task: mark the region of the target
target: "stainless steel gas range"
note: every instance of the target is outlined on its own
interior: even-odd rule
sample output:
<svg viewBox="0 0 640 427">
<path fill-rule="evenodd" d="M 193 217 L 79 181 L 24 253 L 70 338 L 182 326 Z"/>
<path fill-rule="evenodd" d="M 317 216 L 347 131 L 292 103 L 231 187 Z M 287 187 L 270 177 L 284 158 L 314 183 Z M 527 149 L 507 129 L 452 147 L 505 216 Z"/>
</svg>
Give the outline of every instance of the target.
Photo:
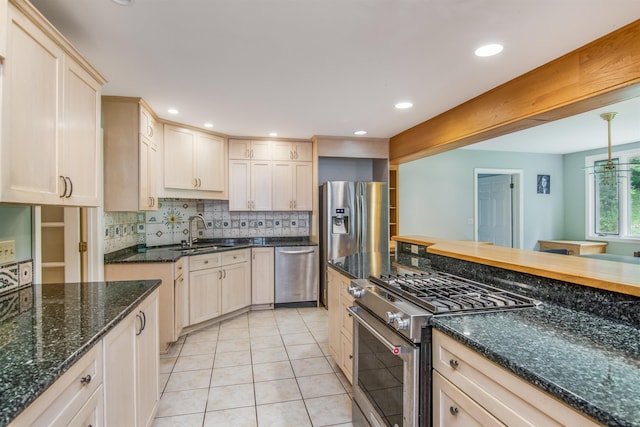
<svg viewBox="0 0 640 427">
<path fill-rule="evenodd" d="M 387 275 L 352 281 L 349 291 L 355 298 L 356 306 L 348 308 L 354 320 L 353 423 L 357 426 L 373 426 L 410 427 L 431 425 L 431 328 L 429 322 L 431 316 L 461 312 L 514 309 L 537 306 L 540 302 L 501 289 L 435 270 L 430 270 L 415 274 Z"/>
</svg>

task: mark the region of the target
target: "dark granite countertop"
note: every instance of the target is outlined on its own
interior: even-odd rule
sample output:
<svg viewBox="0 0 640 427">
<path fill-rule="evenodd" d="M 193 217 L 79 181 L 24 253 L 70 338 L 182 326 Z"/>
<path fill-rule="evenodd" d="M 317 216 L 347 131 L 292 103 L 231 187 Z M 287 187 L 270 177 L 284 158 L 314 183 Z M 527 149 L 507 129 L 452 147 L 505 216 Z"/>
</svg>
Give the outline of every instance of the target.
<svg viewBox="0 0 640 427">
<path fill-rule="evenodd" d="M 432 324 L 438 329 L 564 402 L 607 426 L 640 426 L 640 329 L 588 314 L 553 305 L 545 305 L 542 309 L 535 308 L 463 315 L 437 316 L 432 318 Z"/>
<path fill-rule="evenodd" d="M 372 252 L 370 253 L 359 253 L 330 260 L 329 264 L 333 266 L 342 273 L 353 279 L 365 279 L 372 275 L 377 276 L 383 274 L 396 273 L 400 270 L 418 270 L 421 268 L 426 268 L 429 264 L 428 259 L 412 257 L 402 254 L 398 254 L 397 257 L 388 252 Z"/>
<path fill-rule="evenodd" d="M 18 315 L 1 320 L 0 325 L 0 427 L 8 424 L 78 360 L 109 331 L 123 319 L 160 284 L 160 280 L 122 281 L 34 285 L 32 304 Z M 10 295 L 3 295 L 3 301 L 12 301 Z"/>
<path fill-rule="evenodd" d="M 181 245 L 174 245 L 145 248 L 141 251 L 134 247 L 125 249 L 111 253 L 105 255 L 104 264 L 139 263 L 172 263 L 185 256 L 199 255 L 243 249 L 253 247 L 271 247 L 294 246 L 317 246 L 317 243 L 311 241 L 307 238 L 295 238 L 266 238 L 244 239 L 226 239 L 200 240 L 196 246 L 222 245 L 208 248 L 204 247 L 199 249 L 195 252 L 187 250 L 182 250 Z"/>
<path fill-rule="evenodd" d="M 640 426 L 640 330 L 627 322 L 618 321 L 543 301 L 544 305 L 540 308 L 453 315 L 442 315 L 432 318 L 433 326 L 579 411 L 608 426 Z M 335 259 L 329 263 L 343 274 L 356 279 L 408 269 L 418 270 L 429 266 L 429 259 L 400 253 L 390 262 L 388 253 L 363 253 Z M 525 289 L 511 289 L 520 293 Z M 564 292 L 577 292 L 573 288 Z"/>
</svg>

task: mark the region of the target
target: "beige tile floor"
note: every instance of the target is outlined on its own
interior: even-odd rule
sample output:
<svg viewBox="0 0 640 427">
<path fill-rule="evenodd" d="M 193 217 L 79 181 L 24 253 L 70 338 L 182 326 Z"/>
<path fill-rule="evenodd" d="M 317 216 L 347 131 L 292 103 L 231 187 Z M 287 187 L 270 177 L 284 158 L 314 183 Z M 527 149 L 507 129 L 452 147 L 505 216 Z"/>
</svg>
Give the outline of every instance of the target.
<svg viewBox="0 0 640 427">
<path fill-rule="evenodd" d="M 161 399 L 153 427 L 198 427 L 228 426 L 232 427 L 257 426 L 262 427 L 351 426 L 351 387 L 329 354 L 327 335 L 327 310 L 320 308 L 280 308 L 275 310 L 253 311 L 180 338 L 160 360 Z"/>
</svg>

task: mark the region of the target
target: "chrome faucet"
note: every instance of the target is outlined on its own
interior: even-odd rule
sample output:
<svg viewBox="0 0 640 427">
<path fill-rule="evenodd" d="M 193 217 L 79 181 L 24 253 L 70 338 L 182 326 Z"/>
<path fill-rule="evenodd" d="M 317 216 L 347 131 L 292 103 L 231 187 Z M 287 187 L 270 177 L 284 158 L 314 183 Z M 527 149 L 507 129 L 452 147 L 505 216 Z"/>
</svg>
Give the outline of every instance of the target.
<svg viewBox="0 0 640 427">
<path fill-rule="evenodd" d="M 192 248 L 194 241 L 197 241 L 197 236 L 194 240 L 192 233 L 192 228 L 193 220 L 197 219 L 201 220 L 204 226 L 204 229 L 207 230 L 208 228 L 205 220 L 201 214 L 199 214 L 194 216 L 190 216 L 188 219 L 189 223 L 188 230 L 188 248 Z"/>
</svg>

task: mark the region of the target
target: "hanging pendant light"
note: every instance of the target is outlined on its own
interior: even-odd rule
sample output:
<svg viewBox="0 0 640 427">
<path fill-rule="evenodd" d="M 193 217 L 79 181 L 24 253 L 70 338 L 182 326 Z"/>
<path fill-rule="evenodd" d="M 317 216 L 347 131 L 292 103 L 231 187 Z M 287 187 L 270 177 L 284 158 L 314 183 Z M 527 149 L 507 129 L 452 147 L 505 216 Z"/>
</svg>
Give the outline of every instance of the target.
<svg viewBox="0 0 640 427">
<path fill-rule="evenodd" d="M 606 164 L 602 166 L 600 171 L 595 172 L 600 174 L 600 180 L 601 184 L 610 185 L 615 185 L 618 180 L 618 175 L 616 167 L 612 159 L 611 127 L 611 122 L 615 116 L 616 116 L 617 112 L 610 112 L 606 113 L 603 113 L 599 116 L 603 119 L 607 121 L 608 129 L 608 155 Z"/>
</svg>

